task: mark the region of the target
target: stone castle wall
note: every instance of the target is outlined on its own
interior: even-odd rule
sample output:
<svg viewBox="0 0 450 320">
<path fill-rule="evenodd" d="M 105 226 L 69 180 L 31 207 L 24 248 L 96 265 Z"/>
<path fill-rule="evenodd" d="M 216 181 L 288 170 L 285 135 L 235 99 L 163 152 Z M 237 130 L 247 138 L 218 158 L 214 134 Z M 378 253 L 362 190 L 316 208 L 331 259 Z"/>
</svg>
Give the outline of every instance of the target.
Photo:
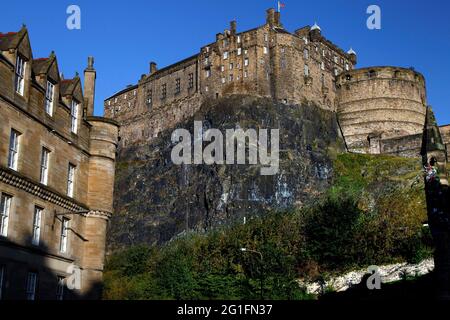
<svg viewBox="0 0 450 320">
<path fill-rule="evenodd" d="M 142 76 L 138 84 L 130 87 L 105 100 L 105 116 L 119 121 L 121 125 L 121 146 L 149 142 L 162 131 L 174 126 L 180 119 L 184 119 L 195 112 L 204 101 L 234 94 L 248 94 L 258 96 L 271 97 L 276 101 L 292 104 L 311 103 L 328 110 L 336 110 L 336 96 L 335 75 L 353 69 L 357 56 L 347 54 L 322 36 L 320 29 L 307 27 L 298 30 L 294 33 L 290 33 L 283 28 L 279 20 L 279 14 L 270 8 L 267 13 L 267 21 L 263 26 L 240 33 L 236 32 L 236 22 L 231 22 L 230 29 L 216 35 L 216 41 L 201 48 L 199 54 L 160 70 L 156 70 L 156 65 L 151 62 L 149 74 Z"/>
<path fill-rule="evenodd" d="M 423 132 L 426 110 L 426 98 L 425 81 L 422 75 L 412 70 L 393 67 L 374 67 L 355 70 L 344 73 L 337 78 L 338 92 L 338 116 L 349 150 L 359 152 L 380 153 L 379 140 L 417 134 Z"/>
</svg>

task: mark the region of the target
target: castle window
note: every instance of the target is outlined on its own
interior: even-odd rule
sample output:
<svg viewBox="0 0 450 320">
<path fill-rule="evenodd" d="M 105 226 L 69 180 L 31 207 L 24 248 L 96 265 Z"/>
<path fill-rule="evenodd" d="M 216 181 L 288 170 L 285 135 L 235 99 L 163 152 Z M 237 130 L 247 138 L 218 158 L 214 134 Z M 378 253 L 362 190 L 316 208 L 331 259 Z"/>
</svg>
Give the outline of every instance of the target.
<svg viewBox="0 0 450 320">
<path fill-rule="evenodd" d="M 17 171 L 18 169 L 18 165 L 19 145 L 19 141 L 20 133 L 12 128 L 10 135 L 9 153 L 8 160 L 8 167 L 13 170 Z"/>
<path fill-rule="evenodd" d="M 209 64 L 209 59 L 207 56 L 204 61 L 204 64 L 207 65 Z"/>
<path fill-rule="evenodd" d="M 78 129 L 78 119 L 79 107 L 79 103 L 75 100 L 73 99 L 71 103 L 71 132 L 75 134 L 77 133 Z"/>
<path fill-rule="evenodd" d="M 265 47 L 264 46 L 263 51 L 264 54 L 268 54 L 268 49 L 269 48 Z"/>
<path fill-rule="evenodd" d="M 308 40 L 307 37 L 303 37 L 303 40 L 305 44 L 308 44 Z"/>
<path fill-rule="evenodd" d="M 206 52 L 209 53 L 210 49 L 209 46 L 205 48 Z"/>
<path fill-rule="evenodd" d="M 229 76 L 229 80 L 230 82 L 233 81 L 234 77 L 233 78 L 233 74 L 230 74 Z"/>
<path fill-rule="evenodd" d="M 248 72 L 246 71 L 244 71 L 244 78 L 247 78 L 248 76 Z"/>
<path fill-rule="evenodd" d="M 175 91 L 177 95 L 178 94 L 181 92 L 181 80 L 182 79 L 178 78 L 176 80 L 176 87 Z"/>
<path fill-rule="evenodd" d="M 208 78 L 211 76 L 211 70 L 209 69 L 205 71 L 205 77 Z"/>
<path fill-rule="evenodd" d="M 244 50 L 244 55 L 247 55 L 248 54 L 248 50 Z"/>
<path fill-rule="evenodd" d="M 264 41 L 267 42 L 268 42 L 268 34 L 264 34 Z"/>
<path fill-rule="evenodd" d="M 230 63 L 229 66 L 229 70 L 232 70 L 234 66 L 233 63 Z"/>
<path fill-rule="evenodd" d="M 309 50 L 308 49 L 304 49 L 304 58 L 305 60 L 309 59 Z"/>
<path fill-rule="evenodd" d="M 225 76 L 224 78 L 223 76 L 221 80 L 221 81 L 223 85 L 226 81 Z"/>
<path fill-rule="evenodd" d="M 49 157 L 50 151 L 44 147 L 42 149 L 41 158 L 41 162 L 40 179 L 40 183 L 47 185 L 48 181 L 48 173 L 49 161 Z"/>
<path fill-rule="evenodd" d="M 52 116 L 53 112 L 53 108 L 54 92 L 54 85 L 52 82 L 48 81 L 47 82 L 46 95 L 45 106 L 45 110 L 48 115 Z"/>
<path fill-rule="evenodd" d="M 350 70 L 349 64 L 347 62 L 345 65 L 345 70 L 348 71 Z"/>
<path fill-rule="evenodd" d="M 334 68 L 334 74 L 336 77 L 339 73 L 339 70 L 336 68 Z"/>
<path fill-rule="evenodd" d="M 285 48 L 281 48 L 280 51 L 281 53 L 285 53 Z"/>
<path fill-rule="evenodd" d="M 321 82 L 322 86 L 325 86 L 325 75 L 323 74 L 321 74 Z"/>
<path fill-rule="evenodd" d="M 24 76 L 26 63 L 24 59 L 18 54 L 16 59 L 15 80 L 15 88 L 16 92 L 23 96 L 24 94 Z"/>
<path fill-rule="evenodd" d="M 27 277 L 26 294 L 26 299 L 30 301 L 31 301 L 35 300 L 36 296 L 36 292 L 37 282 L 38 277 L 37 273 L 33 272 L 29 272 Z"/>
<path fill-rule="evenodd" d="M 334 63 L 338 63 L 338 57 L 336 56 L 334 56 Z"/>
<path fill-rule="evenodd" d="M 10 212 L 12 200 L 12 196 L 7 195 L 5 194 L 1 194 L 0 209 L 0 236 L 3 237 L 7 237 L 8 233 L 8 227 Z"/>
<path fill-rule="evenodd" d="M 228 59 L 228 51 L 225 51 L 223 54 L 223 59 Z"/>
<path fill-rule="evenodd" d="M 152 97 L 152 89 L 149 89 L 147 93 L 147 97 L 146 102 L 148 107 L 151 107 L 152 105 L 153 100 Z"/>
<path fill-rule="evenodd" d="M 249 64 L 249 58 L 245 58 L 244 62 L 244 66 L 248 66 Z"/>
<path fill-rule="evenodd" d="M 60 244 L 60 252 L 62 253 L 66 253 L 67 251 L 68 242 L 68 238 L 69 224 L 70 220 L 66 218 L 63 218 L 62 221 L 61 225 Z"/>
<path fill-rule="evenodd" d="M 242 53 L 242 50 L 243 49 L 239 48 L 237 50 L 237 54 L 239 57 Z"/>
<path fill-rule="evenodd" d="M 323 49 L 322 52 L 322 56 L 325 57 L 326 53 L 325 49 Z"/>
<path fill-rule="evenodd" d="M 325 70 L 325 64 L 322 60 L 320 67 L 321 67 L 321 70 Z"/>
<path fill-rule="evenodd" d="M 191 89 L 194 87 L 194 78 L 193 73 L 190 73 L 188 76 L 189 81 L 188 88 Z"/>
<path fill-rule="evenodd" d="M 307 76 L 305 77 L 309 76 L 310 72 L 309 74 L 309 66 L 305 64 L 304 67 L 304 76 Z"/>
<path fill-rule="evenodd" d="M 75 176 L 76 166 L 70 163 L 69 164 L 68 169 L 67 188 L 67 196 L 68 196 L 72 198 L 74 197 L 74 192 Z"/>
<path fill-rule="evenodd" d="M 165 84 L 162 85 L 162 91 L 161 89 L 162 93 L 161 98 L 164 99 L 167 97 L 167 85 Z"/>
<path fill-rule="evenodd" d="M 225 66 L 223 65 L 221 65 L 221 72 L 224 72 L 225 70 Z"/>
<path fill-rule="evenodd" d="M 223 42 L 223 47 L 227 47 L 229 43 L 228 40 L 229 39 L 224 39 Z"/>
<path fill-rule="evenodd" d="M 42 215 L 43 209 L 39 207 L 35 207 L 33 221 L 32 241 L 32 244 L 36 246 L 38 246 L 40 242 L 41 226 Z"/>
<path fill-rule="evenodd" d="M 374 70 L 370 70 L 368 73 L 368 78 L 372 78 L 376 77 L 376 72 Z"/>
<path fill-rule="evenodd" d="M 208 92 L 209 91 L 209 87 L 207 86 L 205 86 L 205 92 Z"/>
</svg>

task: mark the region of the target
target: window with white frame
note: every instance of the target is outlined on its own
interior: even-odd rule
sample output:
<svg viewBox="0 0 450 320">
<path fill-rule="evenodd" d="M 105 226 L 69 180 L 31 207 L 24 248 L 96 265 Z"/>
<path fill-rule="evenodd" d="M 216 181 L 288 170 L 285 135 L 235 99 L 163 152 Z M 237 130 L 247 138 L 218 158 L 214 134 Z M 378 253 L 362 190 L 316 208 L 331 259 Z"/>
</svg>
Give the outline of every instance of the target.
<svg viewBox="0 0 450 320">
<path fill-rule="evenodd" d="M 45 104 L 45 110 L 48 115 L 52 116 L 53 114 L 54 96 L 54 89 L 55 87 L 53 83 L 49 81 L 47 81 L 46 97 Z"/>
<path fill-rule="evenodd" d="M 223 54 L 223 59 L 227 59 L 228 57 L 228 51 L 225 51 Z"/>
<path fill-rule="evenodd" d="M 41 163 L 40 178 L 40 182 L 45 185 L 49 184 L 48 183 L 48 178 L 49 160 L 49 156 L 50 152 L 47 148 L 43 147 L 42 149 L 41 158 Z"/>
<path fill-rule="evenodd" d="M 36 292 L 37 282 L 38 276 L 36 272 L 29 272 L 28 274 L 27 281 L 26 292 L 26 296 L 27 300 L 35 300 L 36 298 Z"/>
<path fill-rule="evenodd" d="M 60 252 L 62 253 L 66 253 L 67 251 L 68 242 L 68 238 L 69 224 L 70 220 L 66 218 L 63 218 L 62 221 L 61 225 L 60 244 Z"/>
<path fill-rule="evenodd" d="M 17 56 L 16 60 L 15 77 L 15 88 L 16 92 L 23 96 L 24 94 L 24 79 L 25 69 L 26 63 L 22 56 L 18 55 Z"/>
<path fill-rule="evenodd" d="M 268 54 L 268 47 L 263 47 L 263 52 L 264 54 Z"/>
<path fill-rule="evenodd" d="M 248 76 L 248 72 L 246 71 L 244 71 L 244 78 L 247 78 Z"/>
<path fill-rule="evenodd" d="M 73 99 L 71 103 L 71 132 L 76 134 L 78 131 L 78 119 L 79 107 L 79 103 L 75 100 Z"/>
<path fill-rule="evenodd" d="M 75 176 L 76 166 L 72 164 L 69 164 L 68 169 L 67 188 L 67 195 L 72 198 L 74 197 L 74 190 Z"/>
<path fill-rule="evenodd" d="M 322 61 L 320 65 L 321 69 L 321 70 L 325 70 L 325 63 Z"/>
<path fill-rule="evenodd" d="M 268 34 L 264 34 L 264 41 L 267 42 L 268 42 Z"/>
<path fill-rule="evenodd" d="M 247 58 L 245 58 L 244 62 L 244 66 L 248 66 L 249 64 L 249 59 Z"/>
<path fill-rule="evenodd" d="M 16 171 L 18 170 L 18 165 L 19 145 L 19 140 L 20 134 L 17 130 L 11 129 L 10 138 L 9 150 L 8 163 L 8 167 Z"/>
<path fill-rule="evenodd" d="M 309 76 L 309 66 L 308 65 L 304 65 L 304 76 Z"/>
<path fill-rule="evenodd" d="M 237 54 L 239 57 L 242 53 L 242 48 L 238 48 L 237 50 Z"/>
<path fill-rule="evenodd" d="M 33 245 L 38 246 L 40 242 L 41 227 L 42 215 L 43 209 L 39 207 L 35 207 L 34 213 L 33 224 L 32 243 Z"/>
<path fill-rule="evenodd" d="M 241 36 L 239 36 L 241 35 L 237 36 L 237 43 L 241 43 Z"/>
<path fill-rule="evenodd" d="M 4 270 L 6 269 L 5 266 L 0 266 L 0 300 L 2 300 L 3 294 L 4 281 L 6 271 Z"/>
<path fill-rule="evenodd" d="M 345 65 L 345 70 L 348 71 L 349 71 L 350 67 L 349 69 L 349 65 L 347 62 Z"/>
<path fill-rule="evenodd" d="M 231 62 L 229 65 L 229 70 L 232 70 L 234 66 L 233 62 L 232 64 Z"/>
<path fill-rule="evenodd" d="M 57 282 L 56 299 L 57 301 L 61 301 L 65 299 L 64 298 L 65 277 L 61 276 L 58 276 L 57 278 L 58 284 Z"/>
<path fill-rule="evenodd" d="M 12 196 L 7 195 L 5 194 L 1 194 L 0 203 L 0 236 L 5 237 L 9 236 L 8 235 L 8 229 L 9 219 L 11 207 L 12 200 Z"/>
<path fill-rule="evenodd" d="M 223 85 L 226 81 L 226 78 L 224 77 L 222 77 L 221 81 Z"/>
</svg>

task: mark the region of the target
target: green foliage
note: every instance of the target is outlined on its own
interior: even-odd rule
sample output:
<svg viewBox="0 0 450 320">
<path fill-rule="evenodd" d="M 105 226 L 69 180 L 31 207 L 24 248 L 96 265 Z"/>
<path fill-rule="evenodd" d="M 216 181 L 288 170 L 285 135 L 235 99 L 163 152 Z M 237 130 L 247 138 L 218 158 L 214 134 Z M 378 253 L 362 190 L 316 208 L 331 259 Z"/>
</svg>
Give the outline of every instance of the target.
<svg viewBox="0 0 450 320">
<path fill-rule="evenodd" d="M 323 279 L 332 274 L 373 265 L 401 261 L 418 262 L 432 254 L 431 237 L 428 230 L 422 227 L 422 222 L 426 220 L 424 193 L 420 178 L 420 161 L 384 156 L 354 155 L 346 154 L 335 157 L 335 172 L 333 185 L 313 206 L 288 212 L 267 212 L 264 216 L 252 219 L 245 225 L 238 225 L 213 231 L 203 235 L 190 235 L 172 242 L 163 247 L 134 247 L 116 253 L 108 258 L 105 275 L 105 299 L 259 299 L 261 295 L 261 278 L 264 299 L 311 299 L 295 281 L 300 278 L 315 280 Z M 240 251 L 243 247 L 261 252 L 262 260 L 258 253 Z"/>
</svg>

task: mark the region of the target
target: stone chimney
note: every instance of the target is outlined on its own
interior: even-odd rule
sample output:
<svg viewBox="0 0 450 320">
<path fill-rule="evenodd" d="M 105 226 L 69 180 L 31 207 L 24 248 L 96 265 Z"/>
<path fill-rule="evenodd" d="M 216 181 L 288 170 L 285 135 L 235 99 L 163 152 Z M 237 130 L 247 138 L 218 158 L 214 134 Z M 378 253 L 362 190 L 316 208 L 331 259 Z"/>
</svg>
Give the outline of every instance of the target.
<svg viewBox="0 0 450 320">
<path fill-rule="evenodd" d="M 231 35 L 235 35 L 236 34 L 237 26 L 237 22 L 234 20 L 230 22 L 230 25 Z"/>
<path fill-rule="evenodd" d="M 274 14 L 274 18 L 275 26 L 280 27 L 281 27 L 281 16 L 280 12 L 276 11 Z"/>
<path fill-rule="evenodd" d="M 90 56 L 88 59 L 88 65 L 84 72 L 84 96 L 86 107 L 86 116 L 93 116 L 94 112 L 95 89 L 96 75 L 96 71 L 94 68 L 94 57 Z"/>
<path fill-rule="evenodd" d="M 273 8 L 271 8 L 266 11 L 266 23 L 270 25 L 268 26 L 272 26 L 271 27 L 275 26 L 275 9 Z"/>
<path fill-rule="evenodd" d="M 156 63 L 152 61 L 151 63 L 150 61 L 150 75 L 154 74 L 157 70 L 157 65 Z"/>
</svg>

